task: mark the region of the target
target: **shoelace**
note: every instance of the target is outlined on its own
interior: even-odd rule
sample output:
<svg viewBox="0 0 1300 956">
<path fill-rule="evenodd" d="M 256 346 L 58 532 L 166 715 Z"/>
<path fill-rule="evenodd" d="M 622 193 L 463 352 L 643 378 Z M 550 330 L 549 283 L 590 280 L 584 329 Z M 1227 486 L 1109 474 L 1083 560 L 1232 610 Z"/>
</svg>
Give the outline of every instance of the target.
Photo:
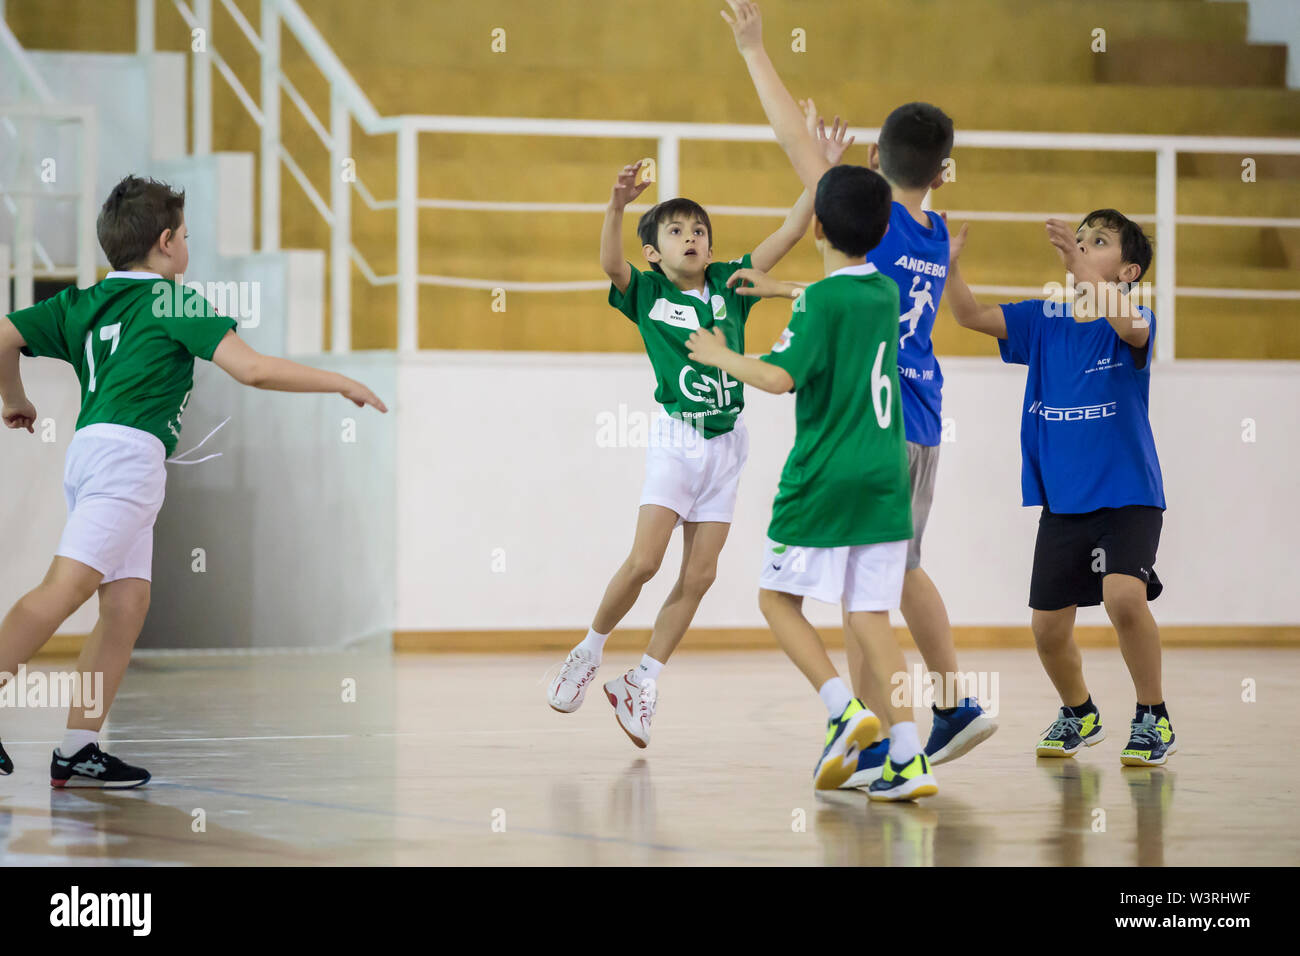
<svg viewBox="0 0 1300 956">
<path fill-rule="evenodd" d="M 1044 739 L 1050 740 L 1055 739 L 1064 739 L 1065 731 L 1071 731 L 1076 734 L 1080 733 L 1082 725 L 1082 719 L 1077 717 L 1062 717 L 1055 720 L 1044 734 Z"/>
<path fill-rule="evenodd" d="M 222 456 L 220 452 L 195 460 L 182 460 L 197 451 L 226 424 L 232 419 L 230 415 L 224 420 L 196 445 L 187 451 L 166 459 L 166 463 L 181 465 L 195 465 Z"/>
<path fill-rule="evenodd" d="M 585 683 L 593 677 L 599 665 L 591 662 L 589 658 L 578 658 L 572 650 L 564 661 L 547 669 L 539 683 L 549 685 L 553 683 L 557 677 L 567 679 L 572 679 L 571 668 L 576 665 L 580 666 L 585 665 L 585 672 L 582 677 L 580 683 Z"/>
<path fill-rule="evenodd" d="M 1156 723 L 1147 721 L 1140 722 L 1134 721 L 1131 730 L 1131 740 L 1145 743 L 1156 744 L 1164 742 Z"/>
<path fill-rule="evenodd" d="M 640 691 L 638 696 L 639 712 L 639 718 L 647 722 L 653 717 L 657 702 L 657 690 L 656 681 L 647 678 L 640 686 Z"/>
</svg>

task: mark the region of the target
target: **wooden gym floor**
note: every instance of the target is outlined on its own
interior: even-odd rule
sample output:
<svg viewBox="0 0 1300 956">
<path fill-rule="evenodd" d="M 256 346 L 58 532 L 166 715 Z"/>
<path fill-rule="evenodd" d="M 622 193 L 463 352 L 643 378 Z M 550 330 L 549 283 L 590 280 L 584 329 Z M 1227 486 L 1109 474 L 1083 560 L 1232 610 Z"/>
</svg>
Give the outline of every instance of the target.
<svg viewBox="0 0 1300 956">
<path fill-rule="evenodd" d="M 1107 741 L 1070 760 L 1036 761 L 1031 748 L 1057 706 L 1032 651 L 962 651 L 962 669 L 997 674 L 998 734 L 966 757 L 936 768 L 941 793 L 916 805 L 870 805 L 860 793 L 816 795 L 810 781 L 824 731 L 824 711 L 814 693 L 779 652 L 681 652 L 664 672 L 650 749 L 638 752 L 621 732 L 598 689 L 576 715 L 555 714 L 545 705 L 543 675 L 558 658 L 548 655 L 142 654 L 135 658 L 113 714 L 105 748 L 155 774 L 149 787 L 125 792 L 51 791 L 46 773 L 51 749 L 62 734 L 63 714 L 49 709 L 0 709 L 0 733 L 17 768 L 0 781 L 0 862 L 10 865 L 585 864 L 608 865 L 1293 865 L 1300 860 L 1300 820 L 1295 813 L 1299 777 L 1288 742 L 1300 698 L 1300 654 L 1283 649 L 1168 650 L 1164 680 L 1180 748 L 1165 769 L 1120 768 L 1133 693 L 1117 650 L 1085 650 L 1086 673 L 1109 735 Z M 614 677 L 636 657 L 610 652 L 600 678 Z M 1256 702 L 1243 702 L 1243 681 L 1254 681 Z M 355 702 L 343 701 L 348 680 L 355 682 Z"/>
</svg>

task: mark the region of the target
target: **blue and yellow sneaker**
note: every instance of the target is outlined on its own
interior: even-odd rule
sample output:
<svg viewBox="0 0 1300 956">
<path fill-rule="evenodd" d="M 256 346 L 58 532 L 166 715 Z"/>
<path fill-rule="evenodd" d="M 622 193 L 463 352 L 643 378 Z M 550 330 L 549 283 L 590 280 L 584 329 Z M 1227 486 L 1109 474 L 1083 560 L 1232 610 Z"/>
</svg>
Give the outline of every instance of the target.
<svg viewBox="0 0 1300 956">
<path fill-rule="evenodd" d="M 879 736 L 880 720 L 856 697 L 845 708 L 839 717 L 829 719 L 825 747 L 814 773 L 815 788 L 819 790 L 835 790 L 855 772 L 858 752 L 871 744 Z"/>
<path fill-rule="evenodd" d="M 1167 717 L 1158 718 L 1151 712 L 1142 713 L 1141 719 L 1132 721 L 1130 739 L 1127 746 L 1121 753 L 1121 763 L 1126 766 L 1159 766 L 1165 763 L 1168 756 L 1176 751 L 1177 747 L 1174 733 Z"/>
<path fill-rule="evenodd" d="M 848 790 L 867 787 L 881 776 L 883 765 L 888 757 L 890 738 L 885 737 L 870 746 L 859 751 L 855 771 L 839 789 Z"/>
<path fill-rule="evenodd" d="M 1100 721 L 1099 711 L 1095 710 L 1081 717 L 1074 716 L 1071 708 L 1062 706 L 1057 718 L 1044 733 L 1036 748 L 1036 757 L 1067 757 L 1075 755 L 1084 746 L 1093 746 L 1105 739 L 1105 733 Z"/>
<path fill-rule="evenodd" d="M 930 762 L 935 765 L 958 758 L 994 734 L 999 725 L 984 712 L 974 697 L 961 699 L 953 710 L 945 715 L 932 706 L 933 721 L 930 735 L 925 748 L 925 752 Z"/>
<path fill-rule="evenodd" d="M 937 782 L 931 772 L 929 761 L 924 753 L 919 753 L 903 766 L 889 758 L 883 763 L 881 777 L 869 786 L 868 795 L 871 800 L 882 801 L 899 801 L 934 795 L 938 792 Z"/>
</svg>

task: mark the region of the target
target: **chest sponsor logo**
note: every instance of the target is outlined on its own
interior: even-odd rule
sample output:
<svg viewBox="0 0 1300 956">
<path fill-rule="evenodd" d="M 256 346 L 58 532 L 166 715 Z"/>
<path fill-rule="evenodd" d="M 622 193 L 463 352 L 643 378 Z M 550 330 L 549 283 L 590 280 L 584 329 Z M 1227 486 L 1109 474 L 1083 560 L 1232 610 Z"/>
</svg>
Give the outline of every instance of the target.
<svg viewBox="0 0 1300 956">
<path fill-rule="evenodd" d="M 1113 417 L 1117 414 L 1117 402 L 1111 402 L 1094 405 L 1063 408 L 1047 406 L 1040 401 L 1034 401 L 1028 409 L 1028 414 L 1040 416 L 1046 421 L 1064 421 L 1069 422 L 1102 419 Z"/>
<path fill-rule="evenodd" d="M 714 403 L 719 406 L 725 406 L 730 404 L 732 390 L 740 384 L 722 371 L 718 378 L 702 373 L 692 366 L 688 365 L 682 368 L 679 377 L 679 387 L 682 395 L 688 400 L 699 403 Z"/>
<path fill-rule="evenodd" d="M 893 265 L 921 275 L 931 275 L 940 278 L 946 278 L 947 265 L 932 262 L 904 255 L 900 255 Z"/>
<path fill-rule="evenodd" d="M 696 330 L 701 329 L 698 314 L 693 306 L 673 303 L 663 298 L 658 298 L 650 310 L 649 315 L 650 319 L 683 329 Z"/>
<path fill-rule="evenodd" d="M 1109 357 L 1105 357 L 1098 360 L 1095 366 L 1085 370 L 1085 374 L 1089 374 L 1093 372 L 1125 367 L 1123 361 L 1118 361 Z"/>
</svg>

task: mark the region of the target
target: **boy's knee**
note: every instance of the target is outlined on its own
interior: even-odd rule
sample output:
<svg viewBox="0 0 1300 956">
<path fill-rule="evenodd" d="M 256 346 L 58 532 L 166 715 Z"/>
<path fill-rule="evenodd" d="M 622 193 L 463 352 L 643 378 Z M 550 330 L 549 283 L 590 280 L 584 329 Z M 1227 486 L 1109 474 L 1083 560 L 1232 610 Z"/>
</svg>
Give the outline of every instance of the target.
<svg viewBox="0 0 1300 956">
<path fill-rule="evenodd" d="M 716 567 L 697 569 L 689 569 L 683 577 L 682 586 L 687 595 L 698 598 L 702 597 L 709 589 L 716 579 Z"/>
<path fill-rule="evenodd" d="M 656 555 L 633 552 L 626 563 L 627 572 L 637 584 L 644 584 L 651 580 L 658 571 L 661 563 L 661 557 Z"/>
<path fill-rule="evenodd" d="M 1035 614 L 1030 625 L 1036 642 L 1040 646 L 1053 646 L 1068 641 L 1072 635 L 1073 625 L 1072 619 L 1064 616 L 1055 616 L 1047 614 Z"/>
<path fill-rule="evenodd" d="M 151 589 L 148 582 L 131 580 L 108 586 L 101 595 L 100 606 L 100 616 L 111 623 L 129 624 L 143 621 L 149 609 L 151 597 Z"/>
<path fill-rule="evenodd" d="M 781 592 L 764 589 L 759 590 L 759 607 L 765 618 L 770 621 L 772 615 L 789 602 L 789 597 Z"/>
</svg>

